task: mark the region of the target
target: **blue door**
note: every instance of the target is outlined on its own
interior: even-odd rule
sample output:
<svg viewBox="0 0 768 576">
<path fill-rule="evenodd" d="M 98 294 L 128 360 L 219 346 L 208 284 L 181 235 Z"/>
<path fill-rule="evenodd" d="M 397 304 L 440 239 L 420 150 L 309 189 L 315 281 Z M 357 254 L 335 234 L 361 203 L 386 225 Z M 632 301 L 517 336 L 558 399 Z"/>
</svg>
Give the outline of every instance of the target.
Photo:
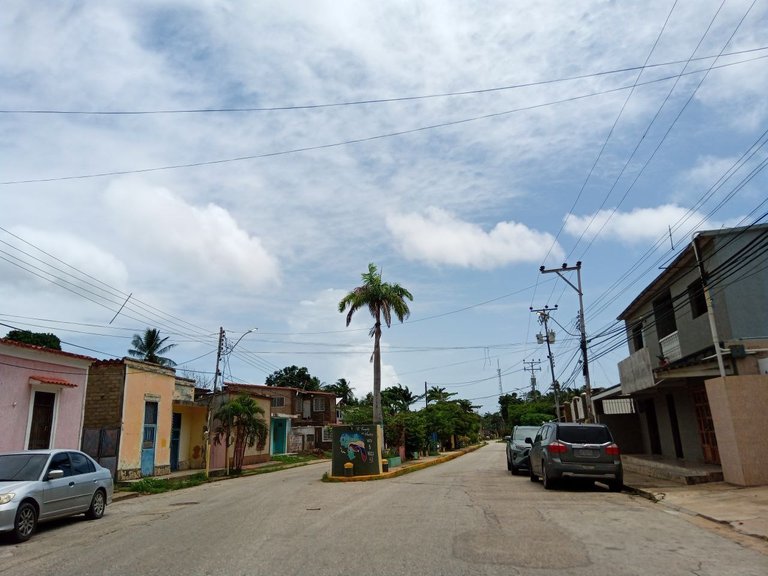
<svg viewBox="0 0 768 576">
<path fill-rule="evenodd" d="M 272 454 L 284 454 L 286 451 L 286 442 L 287 430 L 286 419 L 282 418 L 273 418 L 271 421 L 272 447 Z"/>
<path fill-rule="evenodd" d="M 182 414 L 180 413 L 172 413 L 172 424 L 170 448 L 170 456 L 171 460 L 170 463 L 171 471 L 177 471 L 179 468 L 179 451 Z"/>
<path fill-rule="evenodd" d="M 141 472 L 142 476 L 152 476 L 154 472 L 155 451 L 157 427 L 158 402 L 145 402 L 145 407 L 144 424 L 141 449 Z"/>
</svg>

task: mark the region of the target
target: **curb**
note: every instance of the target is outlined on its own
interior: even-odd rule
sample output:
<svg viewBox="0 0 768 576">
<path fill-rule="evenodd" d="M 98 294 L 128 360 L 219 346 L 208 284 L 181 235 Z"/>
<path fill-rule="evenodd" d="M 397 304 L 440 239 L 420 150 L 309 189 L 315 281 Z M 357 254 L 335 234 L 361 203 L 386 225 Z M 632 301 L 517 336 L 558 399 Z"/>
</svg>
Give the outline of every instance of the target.
<svg viewBox="0 0 768 576">
<path fill-rule="evenodd" d="M 377 475 L 370 475 L 346 477 L 332 476 L 328 475 L 323 477 L 322 481 L 343 483 L 348 482 L 359 482 L 383 480 L 400 476 L 429 467 L 447 462 L 474 451 L 486 445 L 485 443 L 465 448 L 447 455 L 436 458 L 432 460 L 400 467 L 398 469 Z"/>
</svg>

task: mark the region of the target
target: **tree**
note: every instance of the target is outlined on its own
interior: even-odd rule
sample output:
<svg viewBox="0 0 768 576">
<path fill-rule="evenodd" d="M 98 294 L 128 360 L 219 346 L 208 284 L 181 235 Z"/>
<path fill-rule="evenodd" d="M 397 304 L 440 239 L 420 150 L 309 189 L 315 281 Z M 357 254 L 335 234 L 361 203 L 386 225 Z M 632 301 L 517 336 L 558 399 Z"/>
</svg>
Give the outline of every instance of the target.
<svg viewBox="0 0 768 576">
<path fill-rule="evenodd" d="M 334 393 L 339 400 L 341 405 L 348 406 L 356 404 L 356 400 L 353 393 L 354 388 L 352 388 L 347 380 L 343 378 L 339 378 L 334 384 L 327 384 L 322 387 L 323 391 Z"/>
<path fill-rule="evenodd" d="M 265 379 L 266 386 L 287 387 L 296 388 L 309 391 L 319 391 L 321 388 L 321 382 L 318 378 L 311 375 L 306 367 L 299 367 L 294 365 L 275 371 Z"/>
<path fill-rule="evenodd" d="M 410 406 L 414 403 L 416 399 L 408 387 L 403 387 L 400 383 L 396 386 L 389 387 L 382 391 L 382 404 L 390 414 L 394 414 L 402 412 L 408 411 Z"/>
<path fill-rule="evenodd" d="M 409 291 L 398 284 L 382 283 L 381 274 L 373 263 L 369 263 L 367 272 L 362 274 L 363 285 L 355 288 L 339 302 L 338 308 L 341 313 L 347 311 L 346 326 L 350 324 L 354 314 L 361 308 L 367 308 L 376 322 L 368 334 L 374 338 L 374 348 L 372 356 L 373 368 L 373 423 L 382 424 L 383 420 L 381 401 L 381 363 L 380 342 L 382 330 L 381 326 L 382 320 L 386 323 L 387 327 L 391 327 L 393 313 L 400 322 L 409 317 L 410 312 L 406 299 L 412 301 L 413 297 Z"/>
<path fill-rule="evenodd" d="M 447 392 L 445 388 L 436 386 L 432 386 L 427 392 L 427 401 L 430 402 L 447 401 L 453 396 L 457 395 L 459 393 L 453 393 Z"/>
<path fill-rule="evenodd" d="M 51 333 L 40 333 L 23 330 L 11 330 L 5 337 L 6 339 L 14 341 L 43 347 L 56 350 L 61 350 L 60 338 Z"/>
<path fill-rule="evenodd" d="M 174 361 L 162 355 L 170 351 L 177 344 L 165 344 L 169 337 L 161 338 L 159 329 L 146 328 L 144 335 L 134 334 L 132 342 L 133 348 L 128 350 L 129 355 L 136 358 L 163 366 L 172 367 L 177 366 Z"/>
<path fill-rule="evenodd" d="M 252 447 L 258 443 L 259 451 L 264 448 L 268 434 L 269 428 L 264 419 L 264 411 L 257 403 L 255 399 L 247 395 L 243 394 L 221 405 L 213 416 L 220 423 L 215 432 L 214 442 L 218 445 L 222 443 L 220 438 L 224 437 L 225 457 L 228 468 L 229 453 L 228 447 L 234 442 L 233 464 L 232 469 L 238 472 L 242 470 L 246 446 Z"/>
</svg>

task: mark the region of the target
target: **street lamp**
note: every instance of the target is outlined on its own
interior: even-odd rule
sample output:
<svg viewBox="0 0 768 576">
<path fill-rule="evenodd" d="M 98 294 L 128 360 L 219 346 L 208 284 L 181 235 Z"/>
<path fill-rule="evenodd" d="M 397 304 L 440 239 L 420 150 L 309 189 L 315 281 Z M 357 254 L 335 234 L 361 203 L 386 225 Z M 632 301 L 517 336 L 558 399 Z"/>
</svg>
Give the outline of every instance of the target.
<svg viewBox="0 0 768 576">
<path fill-rule="evenodd" d="M 212 405 L 216 398 L 218 377 L 220 373 L 219 369 L 222 356 L 227 356 L 232 353 L 241 340 L 248 334 L 257 330 L 257 328 L 252 328 L 242 334 L 232 346 L 227 346 L 224 328 L 220 327 L 219 337 L 217 351 L 216 365 L 213 384 L 213 389 L 208 408 L 206 449 L 206 465 L 205 474 L 208 479 L 210 472 L 210 463 L 212 443 L 213 410 Z M 225 460 L 228 474 L 228 447 L 225 447 Z"/>
</svg>

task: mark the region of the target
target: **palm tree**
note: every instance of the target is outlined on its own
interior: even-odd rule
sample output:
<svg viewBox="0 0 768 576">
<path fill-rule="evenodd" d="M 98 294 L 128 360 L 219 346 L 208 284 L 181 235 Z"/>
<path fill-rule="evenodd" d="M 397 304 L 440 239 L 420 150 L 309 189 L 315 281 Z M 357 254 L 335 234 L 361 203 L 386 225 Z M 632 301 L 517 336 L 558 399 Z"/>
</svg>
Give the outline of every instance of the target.
<svg viewBox="0 0 768 576">
<path fill-rule="evenodd" d="M 264 420 L 264 411 L 252 397 L 244 394 L 221 405 L 213 417 L 220 422 L 215 431 L 214 443 L 221 444 L 221 436 L 224 436 L 225 458 L 228 474 L 229 470 L 229 461 L 228 448 L 234 441 L 233 469 L 238 472 L 242 470 L 246 446 L 252 447 L 258 443 L 258 449 L 263 449 L 268 433 L 268 426 Z"/>
<path fill-rule="evenodd" d="M 355 288 L 339 302 L 339 312 L 343 312 L 348 309 L 346 321 L 348 327 L 355 312 L 362 308 L 367 307 L 375 321 L 374 325 L 371 329 L 369 335 L 374 338 L 374 348 L 372 356 L 373 368 L 373 422 L 380 425 L 383 421 L 381 402 L 381 365 L 380 350 L 381 326 L 382 318 L 387 327 L 391 327 L 392 313 L 401 322 L 411 314 L 406 299 L 413 301 L 413 297 L 409 291 L 397 284 L 382 283 L 381 274 L 373 263 L 369 263 L 367 272 L 362 274 L 363 285 Z"/>
<path fill-rule="evenodd" d="M 158 329 L 147 328 L 143 335 L 135 334 L 132 341 L 133 348 L 128 350 L 128 354 L 133 357 L 149 362 L 169 367 L 177 366 L 173 360 L 162 356 L 176 346 L 176 344 L 165 344 L 169 337 L 161 338 Z"/>
<path fill-rule="evenodd" d="M 355 404 L 355 398 L 353 392 L 354 388 L 350 386 L 350 383 L 344 378 L 340 378 L 333 384 L 327 384 L 323 386 L 323 390 L 325 391 L 334 393 L 339 400 L 340 398 L 340 403 L 349 406 Z"/>
<path fill-rule="evenodd" d="M 459 394 L 454 392 L 447 392 L 445 388 L 436 386 L 432 386 L 428 391 L 427 396 L 427 401 L 431 402 L 435 402 L 446 401 L 451 397 Z"/>
</svg>

